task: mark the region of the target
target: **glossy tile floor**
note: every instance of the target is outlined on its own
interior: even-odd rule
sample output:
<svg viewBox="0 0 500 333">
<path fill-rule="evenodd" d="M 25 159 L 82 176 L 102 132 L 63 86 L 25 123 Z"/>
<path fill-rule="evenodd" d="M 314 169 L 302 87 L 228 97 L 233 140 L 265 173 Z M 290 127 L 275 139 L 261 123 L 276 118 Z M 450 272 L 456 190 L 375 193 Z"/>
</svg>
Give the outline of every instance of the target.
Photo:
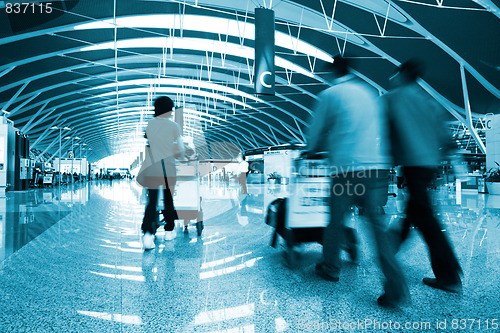
<svg viewBox="0 0 500 333">
<path fill-rule="evenodd" d="M 272 231 L 264 222 L 264 205 L 274 197 L 286 194 L 286 185 L 249 185 L 249 196 L 240 195 L 236 185 L 202 184 L 205 231 L 198 238 L 193 224 L 186 235 L 178 228 L 177 237 L 170 241 L 156 240 L 156 250 L 145 252 L 141 249 L 140 228 L 145 201 L 143 191 L 132 182 L 124 180 L 112 182 L 92 182 L 71 187 L 33 190 L 20 193 L 8 193 L 0 202 L 0 332 L 330 332 L 338 331 L 361 332 L 410 332 L 493 331 L 500 319 L 500 197 L 464 192 L 458 198 L 445 187 L 435 192 L 435 202 L 444 227 L 451 238 L 464 271 L 464 294 L 456 295 L 432 289 L 422 284 L 422 277 L 432 276 L 425 246 L 415 231 L 399 255 L 411 289 L 412 303 L 395 310 L 380 309 L 375 302 L 381 292 L 380 273 L 373 257 L 364 222 L 359 218 L 354 222 L 360 233 L 363 255 L 358 266 L 346 261 L 339 283 L 325 282 L 314 275 L 314 265 L 320 257 L 322 247 L 316 243 L 303 246 L 298 268 L 292 271 L 283 265 L 282 249 L 270 248 L 269 242 Z M 404 203 L 404 193 L 399 193 L 397 198 L 391 198 L 386 209 L 388 222 L 396 223 Z"/>
</svg>

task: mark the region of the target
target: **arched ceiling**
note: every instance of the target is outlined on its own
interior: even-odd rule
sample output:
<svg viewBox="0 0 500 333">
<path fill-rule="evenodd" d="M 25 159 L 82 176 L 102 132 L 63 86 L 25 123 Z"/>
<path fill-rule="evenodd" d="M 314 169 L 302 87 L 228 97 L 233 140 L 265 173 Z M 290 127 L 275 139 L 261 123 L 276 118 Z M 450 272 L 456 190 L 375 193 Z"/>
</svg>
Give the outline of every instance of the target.
<svg viewBox="0 0 500 333">
<path fill-rule="evenodd" d="M 115 153 L 138 150 L 144 145 L 143 133 L 147 122 L 152 116 L 152 100 L 159 95 L 168 95 L 180 106 L 188 107 L 186 134 L 212 142 L 231 142 L 245 149 L 304 141 L 304 134 L 317 94 L 328 86 L 321 69 L 338 53 L 355 59 L 356 74 L 382 93 L 387 89 L 388 80 L 400 62 L 416 56 L 426 62 L 427 72 L 420 84 L 456 118 L 463 119 L 469 104 L 475 117 L 500 111 L 500 19 L 499 1 L 472 0 L 358 0 L 119 0 L 113 1 L 87 0 L 53 1 L 21 7 L 19 14 L 9 1 L 0 1 L 0 104 L 6 118 L 12 120 L 17 128 L 30 137 L 32 151 L 49 156 L 57 154 L 59 133 L 50 127 L 70 127 L 61 135 L 78 138 L 90 148 L 90 160 L 97 160 Z M 256 96 L 253 89 L 254 8 L 261 6 L 274 9 L 276 21 L 276 96 Z M 63 152 L 71 145 L 70 140 L 64 140 Z"/>
</svg>

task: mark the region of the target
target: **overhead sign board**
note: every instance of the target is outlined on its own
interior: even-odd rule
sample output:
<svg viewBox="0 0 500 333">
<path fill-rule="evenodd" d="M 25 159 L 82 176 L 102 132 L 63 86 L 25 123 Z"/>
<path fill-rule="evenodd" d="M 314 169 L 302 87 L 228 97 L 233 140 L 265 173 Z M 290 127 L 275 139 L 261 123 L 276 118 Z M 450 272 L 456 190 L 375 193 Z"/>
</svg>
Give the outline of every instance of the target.
<svg viewBox="0 0 500 333">
<path fill-rule="evenodd" d="M 255 92 L 258 94 L 275 95 L 275 89 L 275 33 L 274 11 L 264 8 L 255 8 L 255 59 L 254 70 Z"/>
</svg>

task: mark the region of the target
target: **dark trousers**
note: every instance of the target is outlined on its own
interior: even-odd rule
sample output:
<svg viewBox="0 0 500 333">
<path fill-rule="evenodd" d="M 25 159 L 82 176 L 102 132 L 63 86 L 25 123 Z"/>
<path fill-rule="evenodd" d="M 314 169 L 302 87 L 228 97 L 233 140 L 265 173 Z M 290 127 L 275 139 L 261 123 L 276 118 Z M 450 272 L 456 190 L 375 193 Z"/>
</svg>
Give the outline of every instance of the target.
<svg viewBox="0 0 500 333">
<path fill-rule="evenodd" d="M 403 227 L 402 240 L 406 239 L 410 226 L 414 226 L 419 229 L 428 247 L 432 269 L 436 278 L 447 283 L 455 283 L 460 282 L 461 269 L 450 242 L 443 232 L 441 227 L 433 212 L 428 191 L 427 190 L 435 176 L 435 170 L 431 168 L 419 167 L 404 167 L 403 171 L 406 179 L 409 196 L 406 211 L 406 218 L 403 223 Z"/>
<path fill-rule="evenodd" d="M 158 215 L 157 214 L 157 209 L 159 189 L 147 189 L 147 194 L 148 202 L 146 206 L 145 212 L 142 225 L 142 229 L 143 233 L 155 234 L 156 232 Z M 164 203 L 164 209 L 162 212 L 166 223 L 164 227 L 166 231 L 172 231 L 175 225 L 175 220 L 178 219 L 177 213 L 174 206 L 172 194 L 175 188 L 176 180 L 174 177 L 169 177 L 166 189 L 163 189 Z"/>
<path fill-rule="evenodd" d="M 327 273 L 332 276 L 339 276 L 341 265 L 340 251 L 345 241 L 345 218 L 352 205 L 358 205 L 364 209 L 365 215 L 369 221 L 376 245 L 380 268 L 385 276 L 384 289 L 387 297 L 396 300 L 400 300 L 408 295 L 408 288 L 402 271 L 394 255 L 385 223 L 380 207 L 386 204 L 388 192 L 388 170 L 369 170 L 357 172 L 350 172 L 333 177 L 332 182 L 330 206 L 330 222 L 324 231 L 323 240 L 323 265 Z"/>
</svg>

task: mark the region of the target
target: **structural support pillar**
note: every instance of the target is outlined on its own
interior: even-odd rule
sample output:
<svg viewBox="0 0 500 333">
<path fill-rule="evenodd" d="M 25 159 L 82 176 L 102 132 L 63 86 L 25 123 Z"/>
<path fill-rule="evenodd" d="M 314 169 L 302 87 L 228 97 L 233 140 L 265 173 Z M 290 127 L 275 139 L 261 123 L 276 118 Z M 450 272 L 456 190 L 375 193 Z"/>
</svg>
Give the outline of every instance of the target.
<svg viewBox="0 0 500 333">
<path fill-rule="evenodd" d="M 466 80 L 464 65 L 460 63 L 460 68 L 462 84 L 464 99 L 464 104 L 466 119 L 466 125 L 469 131 L 482 152 L 482 153 L 486 154 L 486 149 L 485 145 L 482 141 L 474 127 L 472 122 L 472 118 L 470 104 L 469 97 Z"/>
</svg>

